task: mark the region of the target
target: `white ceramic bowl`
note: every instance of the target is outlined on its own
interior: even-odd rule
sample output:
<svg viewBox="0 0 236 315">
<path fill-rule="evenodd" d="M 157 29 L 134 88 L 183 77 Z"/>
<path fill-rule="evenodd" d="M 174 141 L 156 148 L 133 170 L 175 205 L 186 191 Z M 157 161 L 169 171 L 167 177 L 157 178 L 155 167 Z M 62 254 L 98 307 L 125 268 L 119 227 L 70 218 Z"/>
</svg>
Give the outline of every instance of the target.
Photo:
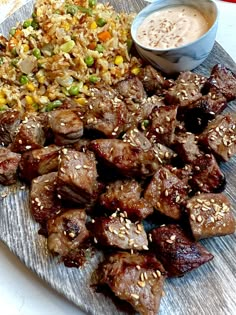
<svg viewBox="0 0 236 315">
<path fill-rule="evenodd" d="M 206 59 L 213 47 L 215 40 L 218 24 L 219 13 L 215 2 L 210 0 L 156 0 L 138 13 L 133 22 L 131 28 L 131 34 L 137 50 L 140 56 L 157 68 L 168 74 L 183 71 L 191 70 L 195 68 L 199 65 Z M 176 48 L 166 49 L 147 48 L 137 40 L 137 30 L 146 17 L 160 9 L 174 5 L 190 5 L 201 12 L 207 20 L 210 25 L 209 30 L 202 36 L 198 39 L 188 44 Z"/>
</svg>

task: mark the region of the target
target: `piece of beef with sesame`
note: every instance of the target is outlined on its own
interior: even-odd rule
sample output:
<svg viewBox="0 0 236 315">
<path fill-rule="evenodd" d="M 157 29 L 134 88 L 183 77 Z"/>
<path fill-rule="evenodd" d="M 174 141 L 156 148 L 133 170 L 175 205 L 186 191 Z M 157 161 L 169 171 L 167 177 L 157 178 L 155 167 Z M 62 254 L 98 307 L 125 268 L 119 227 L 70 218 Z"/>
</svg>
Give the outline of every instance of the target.
<svg viewBox="0 0 236 315">
<path fill-rule="evenodd" d="M 155 154 L 155 155 L 160 163 L 160 164 L 164 165 L 166 164 L 170 164 L 174 158 L 176 158 L 177 155 L 175 151 L 174 151 L 170 148 L 160 143 L 154 143 L 153 146 L 153 150 Z"/>
<path fill-rule="evenodd" d="M 235 99 L 236 97 L 236 74 L 234 73 L 229 69 L 223 65 L 219 64 L 216 64 L 212 69 L 210 77 L 209 77 L 204 86 L 203 90 L 207 91 L 211 88 L 214 87 L 216 88 L 226 97 L 227 101 L 231 101 Z"/>
<path fill-rule="evenodd" d="M 125 102 L 130 103 L 131 102 L 137 103 L 141 103 L 144 98 L 146 97 L 146 93 L 143 85 L 139 78 L 137 76 L 133 76 L 131 77 L 130 77 L 117 83 L 115 87 L 119 94 L 124 98 Z"/>
<path fill-rule="evenodd" d="M 121 216 L 117 216 L 115 213 L 115 216 L 105 217 L 98 217 L 90 224 L 89 229 L 91 233 L 94 238 L 94 242 L 102 246 L 118 248 L 126 250 L 148 250 L 148 242 L 147 235 L 141 222 L 132 223 L 127 217 Z"/>
<path fill-rule="evenodd" d="M 30 195 L 30 204 L 31 212 L 36 221 L 44 225 L 46 221 L 55 216 L 63 210 L 63 208 L 60 200 L 57 196 L 57 181 L 56 183 L 57 176 L 57 172 L 52 172 L 47 174 L 40 176 L 34 179 L 31 184 Z"/>
<path fill-rule="evenodd" d="M 98 284 L 102 285 L 106 284 L 119 299 L 124 300 L 131 304 L 134 309 L 141 315 L 154 315 L 158 313 L 161 298 L 163 294 L 163 287 L 166 276 L 165 270 L 159 261 L 153 255 L 133 254 L 122 252 L 117 252 L 119 253 L 112 254 L 100 265 L 97 271 Z"/>
<path fill-rule="evenodd" d="M 22 153 L 31 150 L 38 149 L 43 147 L 46 140 L 45 131 L 44 133 L 43 127 L 40 121 L 40 118 L 36 115 L 29 115 L 31 116 L 26 116 L 24 120 L 20 124 L 14 140 L 10 146 L 11 150 L 18 153 Z"/>
<path fill-rule="evenodd" d="M 191 229 L 193 235 L 196 240 L 217 236 L 221 236 L 234 233 L 235 231 L 235 219 L 233 214 L 231 208 L 230 202 L 227 196 L 223 194 L 218 194 L 208 193 L 206 194 L 200 194 L 189 199 L 186 206 L 189 217 Z"/>
<path fill-rule="evenodd" d="M 86 129 L 90 131 L 96 132 L 101 135 L 104 135 L 109 138 L 117 138 L 121 133 L 127 129 L 128 117 L 128 111 L 125 104 L 118 94 L 114 89 L 106 87 L 101 88 L 103 89 L 98 89 L 94 88 L 92 91 L 92 96 L 88 100 L 88 105 L 86 113 L 84 117 L 84 124 Z"/>
<path fill-rule="evenodd" d="M 189 71 L 188 71 L 180 73 L 180 74 L 175 82 L 175 85 L 166 91 L 165 95 L 165 99 L 166 103 L 171 105 L 175 104 L 179 106 L 178 111 L 178 117 L 181 117 L 183 111 L 193 103 L 200 99 L 202 97 L 201 90 L 203 86 L 206 81 L 206 78 L 204 77 Z"/>
<path fill-rule="evenodd" d="M 18 167 L 21 157 L 21 155 L 17 153 L 11 152 L 8 148 L 0 147 L 0 184 L 6 185 L 10 185 L 15 183 L 17 179 L 17 173 Z"/>
<path fill-rule="evenodd" d="M 178 133 L 175 137 L 174 143 L 173 146 L 175 151 L 183 162 L 189 164 L 190 164 L 195 160 L 202 154 L 197 143 L 197 139 L 194 134 L 193 134 L 189 132 L 185 133 Z"/>
<path fill-rule="evenodd" d="M 149 140 L 153 143 L 160 143 L 169 146 L 173 143 L 174 139 L 174 135 L 175 129 L 176 124 L 177 106 L 160 106 L 162 107 L 158 107 L 154 108 L 148 119 L 149 119 L 150 123 L 147 129 L 146 135 Z"/>
<path fill-rule="evenodd" d="M 153 151 L 149 150 L 145 151 L 140 148 L 131 145 L 131 144 L 118 139 L 99 139 L 91 141 L 91 142 L 89 147 L 95 154 L 99 160 L 103 162 L 106 166 L 119 172 L 121 175 L 129 177 L 135 176 L 140 177 L 146 177 L 150 176 L 155 173 L 159 165 L 159 163 Z"/>
<path fill-rule="evenodd" d="M 105 192 L 100 196 L 99 201 L 100 205 L 102 206 L 110 212 L 120 211 L 126 213 L 128 218 L 132 220 L 132 221 L 141 220 L 145 218 L 153 212 L 153 208 L 145 199 L 141 197 L 142 189 L 140 184 L 136 180 L 133 179 L 129 180 L 118 180 L 114 182 L 109 184 Z"/>
<path fill-rule="evenodd" d="M 22 154 L 21 159 L 19 165 L 19 174 L 21 178 L 29 182 L 34 178 L 38 176 L 52 172 L 57 171 L 58 167 L 58 162 L 59 152 L 61 148 L 53 144 L 43 148 L 25 152 Z"/>
<path fill-rule="evenodd" d="M 65 145 L 72 144 L 78 141 L 78 139 L 82 137 L 83 133 L 83 123 L 82 121 L 76 113 L 69 109 L 63 109 L 65 110 L 60 109 L 62 110 L 58 110 L 52 111 L 49 115 L 49 124 L 53 133 L 54 137 L 54 143 L 57 145 L 61 145 L 61 146 Z"/>
<path fill-rule="evenodd" d="M 146 189 L 144 193 L 144 197 L 147 201 L 150 204 L 159 212 L 165 215 L 170 218 L 177 220 L 181 219 L 182 215 L 182 208 L 186 201 L 187 196 L 188 192 L 188 187 L 185 182 L 181 180 L 173 173 L 169 169 L 165 167 L 160 167 L 152 178 Z"/>
<path fill-rule="evenodd" d="M 7 146 L 14 141 L 21 119 L 21 114 L 19 111 L 15 110 L 7 110 L 3 112 L 0 112 L 0 145 L 5 146 Z"/>
<path fill-rule="evenodd" d="M 129 143 L 133 146 L 138 147 L 143 150 L 146 151 L 150 150 L 152 146 L 151 142 L 148 140 L 144 133 L 137 129 L 138 128 L 132 127 L 134 128 L 129 128 L 126 132 L 122 137 L 123 141 Z"/>
<path fill-rule="evenodd" d="M 212 87 L 209 91 L 207 95 L 203 95 L 200 99 L 190 105 L 186 110 L 184 114 L 184 119 L 185 125 L 188 131 L 195 133 L 199 133 L 203 131 L 207 125 L 209 121 L 213 119 L 218 115 L 225 109 L 227 105 L 227 101 L 223 94 L 218 90 L 216 88 Z"/>
<path fill-rule="evenodd" d="M 171 225 L 165 225 L 152 230 L 151 232 L 152 240 L 152 248 L 155 253 L 157 257 L 162 263 L 165 269 L 170 277 L 175 276 L 181 276 L 187 272 L 199 267 L 205 263 L 213 259 L 213 255 L 206 250 L 200 243 L 196 243 L 192 241 L 190 237 L 184 231 L 179 225 L 169 224 Z"/>
<path fill-rule="evenodd" d="M 48 249 L 54 254 L 59 255 L 63 257 L 67 256 L 70 252 L 77 249 L 83 245 L 89 236 L 89 232 L 86 227 L 85 222 L 86 224 L 86 214 L 84 209 L 68 209 L 67 211 L 59 215 L 54 218 L 48 220 L 47 225 L 48 237 L 47 241 Z"/>
<path fill-rule="evenodd" d="M 165 79 L 163 75 L 160 71 L 158 71 L 150 65 L 146 65 L 148 66 L 143 67 L 138 75 L 138 76 L 142 83 L 147 93 L 152 94 L 162 94 L 164 85 L 165 85 Z"/>
<path fill-rule="evenodd" d="M 214 154 L 218 158 L 226 162 L 236 153 L 236 115 L 232 114 L 228 114 L 224 115 L 220 115 L 210 122 L 204 132 L 199 135 L 199 142 Z"/>
<path fill-rule="evenodd" d="M 58 170 L 57 184 L 58 186 L 57 190 L 62 199 L 65 199 L 79 204 L 83 204 L 89 205 L 93 203 L 97 198 L 100 186 L 97 180 L 98 175 L 97 173 L 96 164 L 97 164 L 93 153 L 88 151 L 85 153 L 76 151 L 76 150 L 64 148 L 61 152 Z"/>
<path fill-rule="evenodd" d="M 192 171 L 193 169 L 192 177 L 189 182 L 193 190 L 207 193 L 214 192 L 220 192 L 225 189 L 226 181 L 225 176 L 222 172 L 215 158 L 212 154 L 203 154 L 197 158 L 192 164 Z"/>
</svg>

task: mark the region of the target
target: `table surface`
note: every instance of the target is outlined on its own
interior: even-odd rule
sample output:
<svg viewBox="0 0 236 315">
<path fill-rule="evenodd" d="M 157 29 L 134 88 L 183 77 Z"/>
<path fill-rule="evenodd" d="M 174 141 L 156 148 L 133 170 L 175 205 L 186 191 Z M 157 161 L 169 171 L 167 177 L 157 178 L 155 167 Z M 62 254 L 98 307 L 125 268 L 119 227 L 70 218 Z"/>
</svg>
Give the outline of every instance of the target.
<svg viewBox="0 0 236 315">
<path fill-rule="evenodd" d="M 30 271 L 0 242 L 0 298 L 1 314 L 8 315 L 41 315 L 42 313 L 45 315 L 81 315 L 83 314 L 78 308 L 54 291 Z M 220 16 L 219 27 L 216 39 L 235 61 L 236 63 L 236 41 L 235 37 L 236 23 L 236 3 L 225 2 L 217 0 L 216 1 L 220 11 Z"/>
</svg>

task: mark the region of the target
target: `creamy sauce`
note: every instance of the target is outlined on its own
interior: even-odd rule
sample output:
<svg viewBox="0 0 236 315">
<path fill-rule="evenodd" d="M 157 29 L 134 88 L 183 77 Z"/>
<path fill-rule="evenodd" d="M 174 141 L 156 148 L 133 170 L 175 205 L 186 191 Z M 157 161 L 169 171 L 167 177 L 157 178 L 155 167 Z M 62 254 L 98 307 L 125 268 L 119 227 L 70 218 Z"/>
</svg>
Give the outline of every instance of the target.
<svg viewBox="0 0 236 315">
<path fill-rule="evenodd" d="M 208 31 L 209 27 L 207 20 L 204 17 L 198 10 L 192 7 L 183 5 L 178 5 L 159 10 L 153 13 L 146 18 L 140 26 L 137 31 L 137 40 L 143 45 L 147 47 L 162 49 L 175 48 L 189 43 L 194 41 L 199 38 Z"/>
</svg>

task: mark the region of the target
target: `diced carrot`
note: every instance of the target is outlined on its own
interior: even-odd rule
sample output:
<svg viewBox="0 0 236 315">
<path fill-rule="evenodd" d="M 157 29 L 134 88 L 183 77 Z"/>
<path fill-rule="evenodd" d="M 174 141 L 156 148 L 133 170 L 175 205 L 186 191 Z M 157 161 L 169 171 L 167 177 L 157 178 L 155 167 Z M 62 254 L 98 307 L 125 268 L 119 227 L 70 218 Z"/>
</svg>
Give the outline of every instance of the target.
<svg viewBox="0 0 236 315">
<path fill-rule="evenodd" d="M 22 31 L 19 29 L 17 29 L 14 35 L 15 38 L 17 38 L 21 36 Z"/>
<path fill-rule="evenodd" d="M 104 42 L 112 38 L 112 36 L 110 32 L 108 31 L 104 31 L 98 34 L 98 36 L 99 40 L 103 42 Z"/>
<path fill-rule="evenodd" d="M 96 50 L 95 49 L 97 45 L 96 42 L 92 42 L 88 45 L 88 49 L 92 50 Z"/>
</svg>

